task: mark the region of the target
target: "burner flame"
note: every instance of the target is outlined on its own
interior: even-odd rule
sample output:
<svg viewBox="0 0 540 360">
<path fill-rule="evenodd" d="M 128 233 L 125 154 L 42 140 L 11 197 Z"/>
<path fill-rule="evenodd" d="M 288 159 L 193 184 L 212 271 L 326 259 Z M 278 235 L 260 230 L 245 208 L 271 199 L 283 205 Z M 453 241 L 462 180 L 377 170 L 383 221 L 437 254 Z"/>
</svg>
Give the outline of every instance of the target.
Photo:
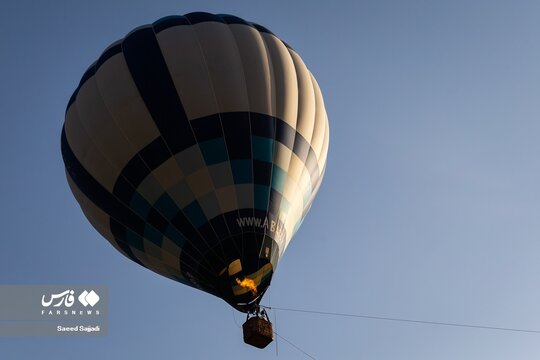
<svg viewBox="0 0 540 360">
<path fill-rule="evenodd" d="M 248 278 L 244 278 L 243 280 L 239 280 L 237 277 L 235 280 L 239 286 L 249 289 L 252 293 L 253 297 L 257 295 L 257 288 L 254 281 L 253 280 Z"/>
</svg>

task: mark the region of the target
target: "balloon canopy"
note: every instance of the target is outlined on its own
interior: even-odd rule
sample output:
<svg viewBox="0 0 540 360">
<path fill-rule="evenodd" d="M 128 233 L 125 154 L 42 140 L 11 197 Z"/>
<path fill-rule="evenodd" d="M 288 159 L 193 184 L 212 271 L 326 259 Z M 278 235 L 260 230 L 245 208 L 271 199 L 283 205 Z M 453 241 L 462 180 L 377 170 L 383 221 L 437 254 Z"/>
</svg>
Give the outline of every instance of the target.
<svg viewBox="0 0 540 360">
<path fill-rule="evenodd" d="M 315 79 L 297 53 L 267 29 L 234 16 L 203 13 L 191 13 L 183 16 L 171 16 L 133 30 L 125 38 L 110 45 L 85 73 L 68 104 L 61 139 L 61 147 L 69 186 L 89 222 L 120 252 L 135 262 L 159 274 L 222 298 L 238 310 L 246 312 L 258 303 L 268 287 L 279 260 L 310 207 L 320 185 L 325 169 L 329 137 L 328 121 L 320 89 Z"/>
</svg>

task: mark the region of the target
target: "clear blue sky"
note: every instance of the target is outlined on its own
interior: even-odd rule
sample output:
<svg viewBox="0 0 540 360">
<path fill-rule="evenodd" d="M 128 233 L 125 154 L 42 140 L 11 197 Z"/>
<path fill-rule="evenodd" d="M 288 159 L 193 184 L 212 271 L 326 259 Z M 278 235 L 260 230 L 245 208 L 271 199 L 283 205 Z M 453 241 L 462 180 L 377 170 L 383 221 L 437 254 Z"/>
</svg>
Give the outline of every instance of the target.
<svg viewBox="0 0 540 360">
<path fill-rule="evenodd" d="M 229 305 L 218 299 L 161 277 L 120 256 L 87 222 L 67 187 L 60 151 L 60 134 L 66 105 L 84 70 L 107 45 L 136 27 L 167 15 L 199 11 L 234 14 L 268 27 L 298 51 L 318 80 L 325 97 L 331 130 L 327 175 L 315 204 L 282 260 L 264 302 L 274 306 L 520 328 L 540 329 L 540 140 L 540 1 L 266 1 L 1 1 L 0 5 L 0 188 L 2 203 L 0 207 L 0 284 L 101 284 L 110 287 L 110 335 L 98 338 L 0 338 L 1 359 L 122 359 L 254 359 L 276 359 L 275 346 L 260 350 L 244 345 Z M 277 331 L 318 359 L 539 359 L 540 335 L 277 312 Z M 302 359 L 304 355 L 279 339 L 279 359 Z M 244 316 L 236 312 L 236 320 L 241 323 Z"/>
</svg>

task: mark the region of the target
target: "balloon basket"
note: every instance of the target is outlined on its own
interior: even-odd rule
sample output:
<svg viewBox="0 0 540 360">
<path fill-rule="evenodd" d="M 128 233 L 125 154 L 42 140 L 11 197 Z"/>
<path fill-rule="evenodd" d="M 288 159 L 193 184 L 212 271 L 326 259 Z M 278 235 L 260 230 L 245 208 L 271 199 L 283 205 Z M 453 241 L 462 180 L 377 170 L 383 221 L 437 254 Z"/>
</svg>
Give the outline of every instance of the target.
<svg viewBox="0 0 540 360">
<path fill-rule="evenodd" d="M 247 321 L 242 325 L 243 331 L 243 337 L 245 343 L 261 349 L 265 348 L 267 345 L 273 341 L 273 332 L 272 323 L 268 319 L 266 313 L 260 315 L 258 313 L 251 317 L 248 316 Z"/>
</svg>

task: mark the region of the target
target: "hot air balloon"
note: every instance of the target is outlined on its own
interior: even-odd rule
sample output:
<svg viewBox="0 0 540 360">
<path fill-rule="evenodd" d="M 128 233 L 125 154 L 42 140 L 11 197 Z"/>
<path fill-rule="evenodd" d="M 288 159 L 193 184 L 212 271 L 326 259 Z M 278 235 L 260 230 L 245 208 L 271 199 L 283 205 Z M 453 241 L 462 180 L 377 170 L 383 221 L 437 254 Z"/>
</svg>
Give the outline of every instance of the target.
<svg viewBox="0 0 540 360">
<path fill-rule="evenodd" d="M 135 262 L 159 274 L 222 298 L 237 310 L 248 313 L 256 309 L 270 283 L 278 262 L 308 211 L 321 183 L 326 165 L 329 131 L 327 116 L 318 84 L 298 54 L 289 46 L 266 28 L 231 15 L 216 15 L 205 13 L 192 13 L 182 16 L 171 16 L 135 29 L 124 38 L 110 45 L 86 71 L 68 103 L 61 138 L 61 147 L 68 183 L 86 218 L 117 250 Z"/>
</svg>

